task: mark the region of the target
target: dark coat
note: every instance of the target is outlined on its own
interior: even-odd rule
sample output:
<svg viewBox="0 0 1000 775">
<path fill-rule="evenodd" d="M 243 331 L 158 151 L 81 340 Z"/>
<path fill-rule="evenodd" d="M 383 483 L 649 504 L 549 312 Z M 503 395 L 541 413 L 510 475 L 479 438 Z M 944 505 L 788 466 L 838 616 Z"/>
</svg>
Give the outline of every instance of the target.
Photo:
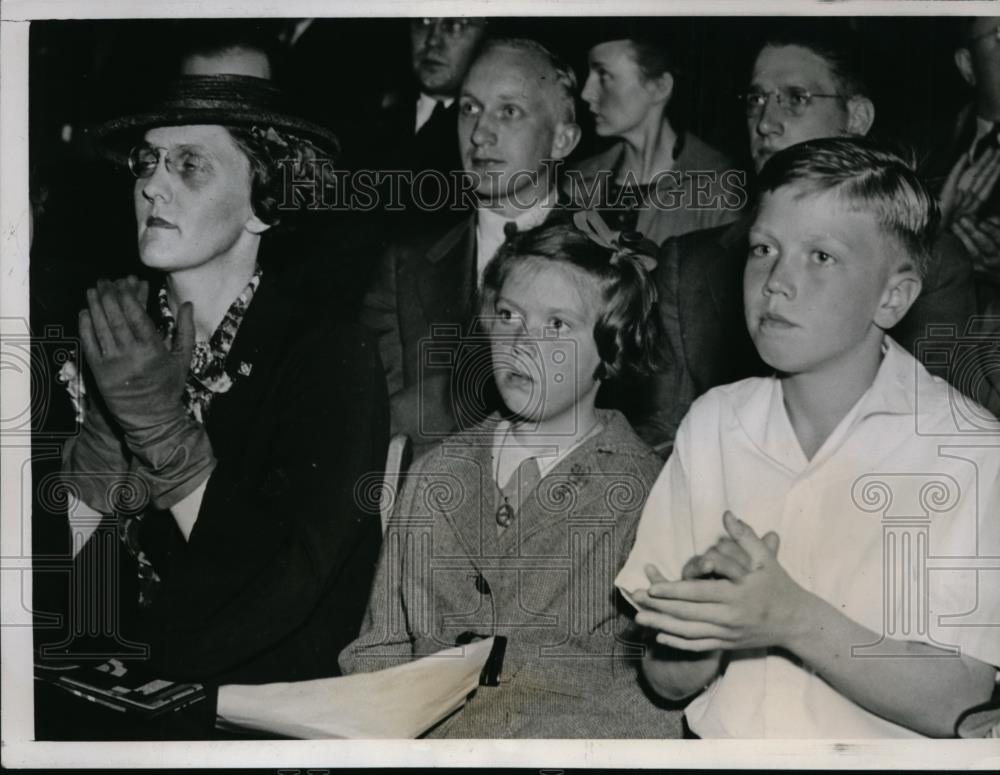
<svg viewBox="0 0 1000 775">
<path fill-rule="evenodd" d="M 394 99 L 385 106 L 378 117 L 378 126 L 383 140 L 379 168 L 405 169 L 417 171 L 431 169 L 447 173 L 462 170 L 458 141 L 458 99 L 454 100 L 449 107 L 435 113 L 415 132 L 417 93 L 412 91 L 397 95 L 392 95 Z"/>
<path fill-rule="evenodd" d="M 250 375 L 234 377 L 231 390 L 213 397 L 206 426 L 218 464 L 208 481 L 195 527 L 186 542 L 169 511 L 147 512 L 140 525 L 140 543 L 162 580 L 149 607 L 138 611 L 124 577 L 123 614 L 135 640 L 150 644 L 151 669 L 159 676 L 219 683 L 257 683 L 298 680 L 338 674 L 337 652 L 356 635 L 367 600 L 381 538 L 377 507 L 365 509 L 356 492 L 365 476 L 382 477 L 387 443 L 387 399 L 376 348 L 359 327 L 338 325 L 312 316 L 283 297 L 264 277 L 229 352 L 227 365 L 250 364 Z"/>
<path fill-rule="evenodd" d="M 662 453 L 668 451 L 679 424 L 693 400 L 711 388 L 751 376 L 770 373 L 770 369 L 759 359 L 746 327 L 743 302 L 743 273 L 748 249 L 747 236 L 751 219 L 747 217 L 733 224 L 689 233 L 663 242 L 655 275 L 659 296 L 659 309 L 667 333 L 663 356 L 669 365 L 645 385 L 642 396 L 635 401 L 643 407 L 643 417 L 631 417 L 642 439 Z M 914 353 L 929 324 L 954 326 L 961 332 L 976 309 L 969 256 L 955 236 L 946 234 L 939 237 L 920 296 L 902 321 L 889 332 L 899 343 Z M 947 377 L 947 367 L 927 365 L 940 376 Z"/>
</svg>

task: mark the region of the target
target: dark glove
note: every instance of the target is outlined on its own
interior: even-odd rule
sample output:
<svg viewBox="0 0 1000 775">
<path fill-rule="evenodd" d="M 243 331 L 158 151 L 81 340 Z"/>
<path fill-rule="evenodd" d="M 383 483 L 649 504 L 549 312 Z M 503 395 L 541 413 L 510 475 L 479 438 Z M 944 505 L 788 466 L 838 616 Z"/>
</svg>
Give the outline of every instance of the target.
<svg viewBox="0 0 1000 775">
<path fill-rule="evenodd" d="M 140 301 L 145 294 L 145 284 L 130 278 L 114 284 L 103 280 L 87 292 L 88 308 L 80 313 L 80 334 L 84 352 L 98 390 L 111 415 L 122 430 L 125 443 L 139 464 L 138 470 L 149 486 L 152 503 L 159 508 L 169 508 L 195 490 L 208 476 L 216 463 L 205 428 L 187 414 L 182 398 L 194 346 L 193 306 L 186 302 L 178 311 L 176 332 L 169 346 L 163 341 Z"/>
<path fill-rule="evenodd" d="M 125 453 L 124 444 L 120 431 L 113 430 L 112 423 L 100 401 L 86 394 L 83 398 L 84 418 L 78 435 L 68 440 L 63 447 L 61 480 L 80 500 L 101 513 L 109 514 L 122 509 L 128 510 L 144 502 L 148 496 L 148 489 L 143 481 L 129 472 L 130 464 Z"/>
</svg>

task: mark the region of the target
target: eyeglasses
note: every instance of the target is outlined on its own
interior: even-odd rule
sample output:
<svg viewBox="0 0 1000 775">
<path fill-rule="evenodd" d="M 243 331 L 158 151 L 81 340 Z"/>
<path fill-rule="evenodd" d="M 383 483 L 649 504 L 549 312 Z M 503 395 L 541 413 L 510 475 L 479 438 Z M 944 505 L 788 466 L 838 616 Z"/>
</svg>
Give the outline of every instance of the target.
<svg viewBox="0 0 1000 775">
<path fill-rule="evenodd" d="M 814 93 L 806 89 L 795 87 L 781 87 L 768 91 L 754 90 L 738 96 L 740 101 L 744 104 L 748 118 L 759 115 L 765 109 L 768 99 L 773 96 L 786 115 L 791 116 L 800 116 L 811 107 L 813 100 L 819 98 L 844 98 L 843 94 L 828 94 Z"/>
<path fill-rule="evenodd" d="M 479 27 L 483 25 L 482 21 L 466 18 L 446 18 L 424 17 L 411 19 L 411 30 L 416 31 L 427 31 L 438 25 L 441 33 L 449 37 L 458 37 L 464 34 L 467 29 Z"/>
<path fill-rule="evenodd" d="M 1000 24 L 988 31 L 971 37 L 970 37 L 968 42 L 972 43 L 992 37 L 996 43 L 1000 43 Z"/>
<path fill-rule="evenodd" d="M 171 151 L 146 144 L 140 144 L 130 150 L 128 158 L 128 166 L 134 177 L 142 179 L 152 177 L 159 165 L 161 157 L 168 173 L 179 175 L 183 181 L 190 183 L 197 182 L 208 177 L 212 166 L 208 158 L 192 149 L 183 147 Z"/>
</svg>

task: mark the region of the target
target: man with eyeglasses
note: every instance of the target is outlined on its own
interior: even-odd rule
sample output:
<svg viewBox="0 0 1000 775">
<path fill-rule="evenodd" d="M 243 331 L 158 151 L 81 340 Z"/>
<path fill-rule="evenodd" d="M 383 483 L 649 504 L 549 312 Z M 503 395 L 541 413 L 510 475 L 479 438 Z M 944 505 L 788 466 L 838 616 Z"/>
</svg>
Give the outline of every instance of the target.
<svg viewBox="0 0 1000 775">
<path fill-rule="evenodd" d="M 742 275 L 748 249 L 747 237 L 751 216 L 729 225 L 690 233 L 663 242 L 657 274 L 660 313 L 667 331 L 666 361 L 672 366 L 640 388 L 645 394 L 631 400 L 641 408 L 630 417 L 642 437 L 665 457 L 670 451 L 676 429 L 691 403 L 709 388 L 758 374 L 766 370 L 750 340 L 743 317 Z M 758 50 L 746 93 L 739 96 L 739 108 L 745 111 L 750 153 L 758 172 L 772 155 L 787 147 L 815 138 L 867 134 L 875 120 L 875 108 L 860 71 L 856 37 L 845 21 L 836 20 L 793 20 L 775 27 Z M 928 323 L 956 325 L 961 330 L 974 309 L 969 258 L 955 238 L 938 240 L 935 263 L 924 282 L 924 292 L 901 323 L 892 330 L 893 337 L 911 351 Z"/>
</svg>

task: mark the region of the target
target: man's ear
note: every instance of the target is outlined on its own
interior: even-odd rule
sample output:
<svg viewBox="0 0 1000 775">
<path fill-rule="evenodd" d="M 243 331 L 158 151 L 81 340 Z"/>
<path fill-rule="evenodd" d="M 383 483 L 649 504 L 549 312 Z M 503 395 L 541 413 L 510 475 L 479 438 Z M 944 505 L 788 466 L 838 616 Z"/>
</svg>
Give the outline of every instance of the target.
<svg viewBox="0 0 1000 775">
<path fill-rule="evenodd" d="M 847 126 L 847 132 L 852 135 L 863 136 L 867 134 L 875 120 L 875 108 L 873 102 L 865 96 L 856 95 L 849 98 L 847 102 L 848 119 Z"/>
<path fill-rule="evenodd" d="M 894 327 L 906 314 L 919 295 L 922 288 L 922 280 L 914 269 L 903 269 L 895 272 L 890 276 L 879 307 L 876 313 L 874 321 L 881 329 L 888 330 Z"/>
<path fill-rule="evenodd" d="M 964 81 L 970 86 L 975 86 L 976 82 L 975 72 L 972 63 L 970 50 L 965 47 L 961 47 L 955 50 L 954 57 L 955 64 Z"/>
<path fill-rule="evenodd" d="M 552 143 L 551 159 L 564 159 L 571 153 L 580 141 L 582 132 L 580 127 L 576 123 L 568 122 L 559 122 L 556 127 Z"/>
<path fill-rule="evenodd" d="M 262 221 L 256 214 L 252 214 L 250 218 L 243 227 L 252 234 L 259 235 L 271 228 L 273 224 L 269 224 Z"/>
</svg>

